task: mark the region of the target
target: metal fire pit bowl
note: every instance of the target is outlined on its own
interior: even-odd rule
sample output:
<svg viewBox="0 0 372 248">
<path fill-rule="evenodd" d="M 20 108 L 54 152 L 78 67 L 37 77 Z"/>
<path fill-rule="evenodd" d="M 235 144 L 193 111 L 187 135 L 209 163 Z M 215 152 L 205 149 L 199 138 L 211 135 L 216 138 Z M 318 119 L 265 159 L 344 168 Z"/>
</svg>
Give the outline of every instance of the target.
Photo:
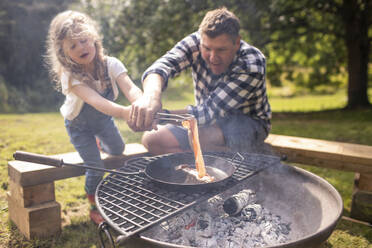
<svg viewBox="0 0 372 248">
<path fill-rule="evenodd" d="M 342 214 L 343 208 L 343 203 L 341 197 L 334 187 L 325 180 L 311 173 L 299 168 L 279 163 L 276 165 L 264 170 L 252 177 L 246 179 L 246 183 L 247 187 L 256 191 L 259 202 L 270 211 L 281 216 L 283 220 L 291 223 L 291 241 L 283 244 L 279 244 L 271 247 L 296 247 L 300 248 L 307 247 L 316 247 L 326 241 L 333 231 Z M 153 237 L 147 237 L 141 234 L 135 243 L 141 245 L 133 247 L 187 247 L 158 241 Z"/>
</svg>

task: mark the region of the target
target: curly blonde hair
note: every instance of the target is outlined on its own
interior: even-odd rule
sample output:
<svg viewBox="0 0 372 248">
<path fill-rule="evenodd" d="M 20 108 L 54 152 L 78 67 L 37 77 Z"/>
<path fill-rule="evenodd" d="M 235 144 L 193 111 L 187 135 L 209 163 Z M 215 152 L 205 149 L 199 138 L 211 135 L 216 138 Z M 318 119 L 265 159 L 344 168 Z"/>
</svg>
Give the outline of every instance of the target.
<svg viewBox="0 0 372 248">
<path fill-rule="evenodd" d="M 92 38 L 94 42 L 96 50 L 96 55 L 94 59 L 95 67 L 98 79 L 107 87 L 109 81 L 104 51 L 102 44 L 102 38 L 99 33 L 99 28 L 95 21 L 85 14 L 76 11 L 68 10 L 57 14 L 52 21 L 49 28 L 46 44 L 47 48 L 45 59 L 46 64 L 49 70 L 50 75 L 55 85 L 57 90 L 61 90 L 61 78 L 62 72 L 70 72 L 69 86 L 68 89 L 70 88 L 71 77 L 76 79 L 94 88 L 92 81 L 94 80 L 92 76 L 84 71 L 82 65 L 75 62 L 68 56 L 64 53 L 63 46 L 63 41 L 66 39 L 74 39 L 82 37 L 88 38 Z"/>
</svg>

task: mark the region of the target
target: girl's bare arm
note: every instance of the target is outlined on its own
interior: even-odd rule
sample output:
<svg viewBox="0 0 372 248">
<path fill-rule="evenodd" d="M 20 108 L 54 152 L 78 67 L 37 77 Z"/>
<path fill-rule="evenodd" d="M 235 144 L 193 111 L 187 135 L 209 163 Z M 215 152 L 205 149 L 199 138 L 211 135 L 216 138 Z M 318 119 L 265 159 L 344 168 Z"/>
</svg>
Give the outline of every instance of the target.
<svg viewBox="0 0 372 248">
<path fill-rule="evenodd" d="M 79 97 L 86 103 L 92 106 L 99 111 L 107 115 L 115 117 L 121 118 L 127 121 L 129 118 L 130 110 L 130 106 L 123 106 L 115 103 L 103 97 L 94 90 L 87 86 L 82 84 L 78 84 L 80 85 L 73 86 L 70 91 Z"/>
<path fill-rule="evenodd" d="M 121 73 L 116 79 L 116 81 L 119 87 L 127 99 L 132 103 L 138 99 L 143 95 L 141 89 L 136 86 L 131 79 L 127 73 Z"/>
</svg>

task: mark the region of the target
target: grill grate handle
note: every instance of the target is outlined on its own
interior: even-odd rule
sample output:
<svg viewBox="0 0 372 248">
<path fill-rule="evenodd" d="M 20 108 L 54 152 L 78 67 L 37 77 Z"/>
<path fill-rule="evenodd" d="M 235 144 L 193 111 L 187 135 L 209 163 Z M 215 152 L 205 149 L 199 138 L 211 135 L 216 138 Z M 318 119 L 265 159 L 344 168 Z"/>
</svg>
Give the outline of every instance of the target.
<svg viewBox="0 0 372 248">
<path fill-rule="evenodd" d="M 144 171 L 132 172 L 125 172 L 114 170 L 96 167 L 84 165 L 68 163 L 65 163 L 62 158 L 54 158 L 49 156 L 32 153 L 28 152 L 20 151 L 16 151 L 13 155 L 14 159 L 21 161 L 23 161 L 42 164 L 57 167 L 68 166 L 77 167 L 83 169 L 89 169 L 111 173 L 125 176 L 134 175 L 138 175 L 144 173 Z"/>
<path fill-rule="evenodd" d="M 115 248 L 115 244 L 114 242 L 111 234 L 108 227 L 109 227 L 106 222 L 101 222 L 98 227 L 99 239 L 101 247 L 101 248 L 105 248 L 105 244 L 103 236 L 103 232 L 105 234 L 112 248 Z"/>
<path fill-rule="evenodd" d="M 62 166 L 64 163 L 62 159 L 55 158 L 49 157 L 51 156 L 40 155 L 38 154 L 21 151 L 16 151 L 13 155 L 14 159 L 22 161 L 30 162 L 35 163 L 43 164 L 52 166 L 57 167 L 62 167 Z"/>
</svg>

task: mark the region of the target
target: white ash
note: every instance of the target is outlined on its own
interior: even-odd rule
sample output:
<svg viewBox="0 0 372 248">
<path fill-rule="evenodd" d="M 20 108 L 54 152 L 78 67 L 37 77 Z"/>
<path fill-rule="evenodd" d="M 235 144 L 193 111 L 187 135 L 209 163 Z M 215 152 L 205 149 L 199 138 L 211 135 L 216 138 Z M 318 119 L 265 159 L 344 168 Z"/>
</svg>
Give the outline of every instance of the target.
<svg viewBox="0 0 372 248">
<path fill-rule="evenodd" d="M 289 236 L 291 231 L 290 224 L 283 221 L 279 215 L 273 214 L 260 204 L 255 201 L 244 207 L 238 215 L 234 216 L 230 216 L 224 212 L 223 207 L 224 199 L 219 195 L 210 199 L 206 202 L 190 209 L 144 232 L 142 235 L 161 241 L 178 245 L 197 247 L 219 247 L 224 248 L 235 247 L 264 247 L 287 242 L 290 240 Z"/>
</svg>

